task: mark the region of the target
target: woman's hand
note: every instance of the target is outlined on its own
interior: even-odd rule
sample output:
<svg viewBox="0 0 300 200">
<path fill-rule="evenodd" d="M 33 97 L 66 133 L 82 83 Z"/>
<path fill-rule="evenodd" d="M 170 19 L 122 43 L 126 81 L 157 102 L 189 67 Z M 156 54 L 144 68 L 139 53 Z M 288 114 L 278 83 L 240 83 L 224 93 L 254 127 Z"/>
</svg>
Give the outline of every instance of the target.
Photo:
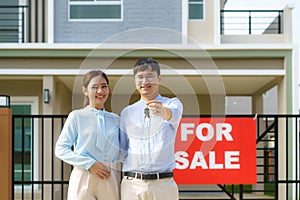
<svg viewBox="0 0 300 200">
<path fill-rule="evenodd" d="M 89 169 L 90 172 L 95 175 L 102 179 L 105 179 L 109 177 L 110 175 L 110 170 L 104 165 L 100 162 L 98 161 L 96 161 Z"/>
</svg>

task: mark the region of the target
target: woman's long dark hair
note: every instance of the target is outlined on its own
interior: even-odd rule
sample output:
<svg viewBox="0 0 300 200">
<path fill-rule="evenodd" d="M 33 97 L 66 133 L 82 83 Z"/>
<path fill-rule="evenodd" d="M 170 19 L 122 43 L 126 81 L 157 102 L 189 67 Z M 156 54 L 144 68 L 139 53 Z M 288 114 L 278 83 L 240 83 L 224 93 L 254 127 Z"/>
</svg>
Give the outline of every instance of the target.
<svg viewBox="0 0 300 200">
<path fill-rule="evenodd" d="M 99 70 L 92 70 L 85 74 L 85 75 L 83 79 L 83 87 L 85 87 L 87 89 L 90 82 L 94 77 L 101 76 L 106 80 L 107 84 L 109 84 L 109 81 L 107 76 L 103 71 Z M 87 107 L 85 106 L 89 105 L 89 100 L 88 96 L 85 96 L 84 101 L 83 107 Z"/>
</svg>

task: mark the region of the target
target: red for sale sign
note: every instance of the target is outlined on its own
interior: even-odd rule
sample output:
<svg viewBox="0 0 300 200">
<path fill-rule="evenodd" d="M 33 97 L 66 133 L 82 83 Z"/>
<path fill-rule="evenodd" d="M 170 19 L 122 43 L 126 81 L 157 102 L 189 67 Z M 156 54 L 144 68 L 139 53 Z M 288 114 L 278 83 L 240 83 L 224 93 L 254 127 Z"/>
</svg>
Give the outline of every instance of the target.
<svg viewBox="0 0 300 200">
<path fill-rule="evenodd" d="M 175 181 L 179 184 L 253 184 L 257 183 L 256 174 L 256 121 L 252 117 L 238 118 L 234 117 L 218 118 L 195 118 L 183 117 L 177 132 L 175 147 L 176 168 L 174 174 Z"/>
</svg>

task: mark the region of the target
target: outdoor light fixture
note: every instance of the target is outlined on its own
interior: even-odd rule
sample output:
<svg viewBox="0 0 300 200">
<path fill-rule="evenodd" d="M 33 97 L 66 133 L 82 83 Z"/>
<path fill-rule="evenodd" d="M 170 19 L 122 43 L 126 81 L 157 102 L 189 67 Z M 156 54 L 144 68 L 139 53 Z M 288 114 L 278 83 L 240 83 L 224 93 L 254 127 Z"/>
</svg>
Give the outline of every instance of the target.
<svg viewBox="0 0 300 200">
<path fill-rule="evenodd" d="M 6 95 L 0 95 L 0 107 L 4 107 L 9 108 L 10 106 L 10 97 Z"/>
<path fill-rule="evenodd" d="M 47 104 L 50 102 L 50 96 L 49 89 L 44 89 L 44 103 Z"/>
</svg>

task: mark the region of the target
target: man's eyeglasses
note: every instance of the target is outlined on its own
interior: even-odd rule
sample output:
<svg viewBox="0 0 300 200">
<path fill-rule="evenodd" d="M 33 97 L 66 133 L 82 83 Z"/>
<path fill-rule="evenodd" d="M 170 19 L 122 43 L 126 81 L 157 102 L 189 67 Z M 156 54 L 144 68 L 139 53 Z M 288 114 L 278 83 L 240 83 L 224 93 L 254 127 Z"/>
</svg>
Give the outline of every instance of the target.
<svg viewBox="0 0 300 200">
<path fill-rule="evenodd" d="M 153 74 L 150 74 L 145 76 L 139 75 L 135 76 L 136 81 L 140 83 L 144 81 L 142 80 L 146 79 L 147 82 L 153 82 L 157 76 Z"/>
</svg>

